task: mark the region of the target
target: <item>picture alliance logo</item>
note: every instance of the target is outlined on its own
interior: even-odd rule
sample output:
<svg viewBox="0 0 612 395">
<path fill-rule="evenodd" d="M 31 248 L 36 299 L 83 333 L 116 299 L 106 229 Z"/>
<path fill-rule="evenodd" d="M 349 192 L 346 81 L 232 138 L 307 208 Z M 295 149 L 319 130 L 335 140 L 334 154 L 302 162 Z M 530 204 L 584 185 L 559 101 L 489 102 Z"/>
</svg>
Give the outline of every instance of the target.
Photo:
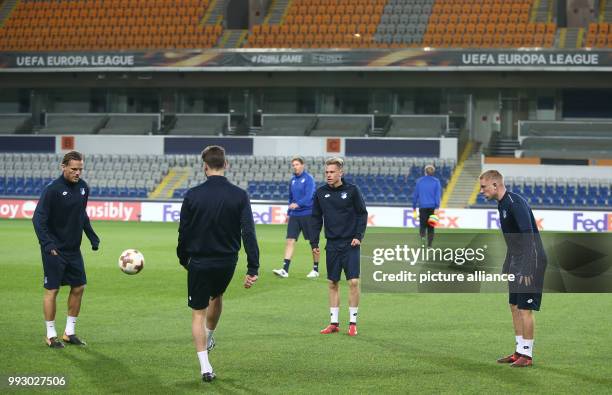
<svg viewBox="0 0 612 395">
<path fill-rule="evenodd" d="M 414 248 L 407 245 L 398 245 L 388 248 L 377 248 L 373 249 L 372 262 L 375 266 L 380 266 L 386 263 L 404 263 L 413 266 L 419 263 L 441 263 L 461 265 L 466 263 L 479 264 L 484 262 L 486 258 L 485 254 L 488 247 L 486 245 L 479 248 L 439 248 L 421 246 Z"/>
</svg>

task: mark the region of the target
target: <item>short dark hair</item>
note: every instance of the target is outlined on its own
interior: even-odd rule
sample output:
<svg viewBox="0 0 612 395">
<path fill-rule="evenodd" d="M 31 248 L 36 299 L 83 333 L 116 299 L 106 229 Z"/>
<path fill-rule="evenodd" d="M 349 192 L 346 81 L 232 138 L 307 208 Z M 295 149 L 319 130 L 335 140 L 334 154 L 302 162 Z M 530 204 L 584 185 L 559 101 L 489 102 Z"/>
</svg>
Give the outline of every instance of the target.
<svg viewBox="0 0 612 395">
<path fill-rule="evenodd" d="M 208 146 L 203 150 L 201 155 L 203 162 L 207 164 L 210 168 L 214 170 L 218 170 L 224 168 L 226 159 L 225 158 L 225 151 L 223 147 L 216 145 L 211 145 L 213 146 Z"/>
<path fill-rule="evenodd" d="M 82 161 L 83 159 L 83 155 L 79 152 L 75 151 L 71 151 L 67 153 L 66 153 L 63 158 L 61 164 L 67 166 L 71 160 Z"/>
<path fill-rule="evenodd" d="M 294 156 L 293 156 L 291 160 L 291 164 L 293 161 L 297 161 L 301 163 L 301 164 L 305 164 L 303 163 L 305 162 L 303 157 L 298 155 Z"/>
</svg>

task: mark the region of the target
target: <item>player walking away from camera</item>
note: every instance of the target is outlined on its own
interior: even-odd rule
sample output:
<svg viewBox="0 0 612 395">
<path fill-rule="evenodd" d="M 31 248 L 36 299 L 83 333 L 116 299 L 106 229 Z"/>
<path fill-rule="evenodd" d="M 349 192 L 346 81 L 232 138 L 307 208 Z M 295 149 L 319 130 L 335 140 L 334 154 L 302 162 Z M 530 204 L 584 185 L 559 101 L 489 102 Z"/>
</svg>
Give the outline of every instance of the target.
<svg viewBox="0 0 612 395">
<path fill-rule="evenodd" d="M 357 318 L 360 293 L 359 283 L 360 271 L 360 245 L 367 227 L 368 213 L 361 192 L 356 186 L 348 183 L 342 178 L 343 172 L 343 160 L 339 158 L 333 158 L 326 161 L 325 171 L 326 185 L 317 189 L 314 200 L 312 216 L 312 225 L 313 231 L 310 243 L 315 253 L 319 253 L 319 237 L 323 224 L 325 229 L 326 245 L 326 258 L 327 276 L 329 283 L 330 325 L 321 330 L 321 334 L 329 334 L 339 332 L 339 281 L 343 270 L 349 285 L 349 313 L 350 317 L 348 335 L 357 336 Z"/>
<path fill-rule="evenodd" d="M 47 332 L 45 339 L 47 345 L 52 348 L 64 348 L 64 342 L 75 345 L 85 345 L 85 342 L 75 335 L 75 326 L 80 310 L 82 297 L 86 283 L 86 277 L 83 258 L 80 251 L 83 230 L 89 240 L 94 251 L 98 249 L 100 241 L 93 229 L 86 211 L 89 194 L 88 185 L 81 178 L 83 170 L 83 156 L 80 152 L 72 151 L 64 155 L 61 165 L 62 175 L 47 185 L 43 190 L 32 219 L 34 227 L 41 249 L 44 274 L 44 286 L 43 309 Z M 61 342 L 58 338 L 55 326 L 56 300 L 61 285 L 70 285 L 70 292 L 68 298 L 68 316 L 65 330 Z"/>
<path fill-rule="evenodd" d="M 496 170 L 490 170 L 483 173 L 480 177 L 480 192 L 489 200 L 497 200 L 501 227 L 507 246 L 507 253 L 503 268 L 503 274 L 514 274 L 515 281 L 509 283 L 509 302 L 515 334 L 516 349 L 514 353 L 497 360 L 498 363 L 510 363 L 512 367 L 527 367 L 532 366 L 535 321 L 533 311 L 540 311 L 544 273 L 547 260 L 534 216 L 529 206 L 523 197 L 515 193 L 506 190 L 503 180 L 503 176 Z"/>
<path fill-rule="evenodd" d="M 428 219 L 432 214 L 436 214 L 440 205 L 441 195 L 441 185 L 439 179 L 433 176 L 435 168 L 432 164 L 425 166 L 425 175 L 417 180 L 415 190 L 413 194 L 413 217 L 417 219 L 417 205 L 419 209 L 418 213 L 419 219 L 419 232 L 423 246 L 425 243 L 425 238 L 427 235 L 427 245 L 431 248 L 434 237 L 434 226 L 428 223 Z"/>
<path fill-rule="evenodd" d="M 247 193 L 227 180 L 223 175 L 227 165 L 224 148 L 218 146 L 208 146 L 201 152 L 207 181 L 187 191 L 181 208 L 177 254 L 180 263 L 188 272 L 188 305 L 192 310 L 192 333 L 196 350 L 200 364 L 203 381 L 210 382 L 216 377 L 207 354 L 214 346 L 214 333 L 222 312 L 222 297 L 233 276 L 236 266 L 242 238 L 247 256 L 247 272 L 244 282 L 244 288 L 250 288 L 258 279 L 259 253 L 251 207 Z"/>
<path fill-rule="evenodd" d="M 304 168 L 304 160 L 301 156 L 292 157 L 291 164 L 294 174 L 290 182 L 288 216 L 288 224 L 283 268 L 272 270 L 275 274 L 283 278 L 287 278 L 292 257 L 294 252 L 295 244 L 301 231 L 305 240 L 310 240 L 313 198 L 316 186 L 314 179 Z M 319 254 L 313 251 L 313 270 L 306 276 L 309 278 L 315 278 L 319 277 L 318 264 L 319 266 Z"/>
</svg>

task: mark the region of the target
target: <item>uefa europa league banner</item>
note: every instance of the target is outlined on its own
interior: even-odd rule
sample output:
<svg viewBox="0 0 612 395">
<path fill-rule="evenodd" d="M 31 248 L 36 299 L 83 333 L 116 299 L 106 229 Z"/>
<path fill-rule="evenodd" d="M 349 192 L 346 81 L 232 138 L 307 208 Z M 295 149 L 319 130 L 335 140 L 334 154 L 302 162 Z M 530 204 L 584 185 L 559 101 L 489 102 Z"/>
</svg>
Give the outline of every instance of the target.
<svg viewBox="0 0 612 395">
<path fill-rule="evenodd" d="M 556 50 L 540 49 L 518 50 L 463 50 L 441 49 L 408 49 L 386 50 L 379 49 L 361 50 L 306 50 L 302 49 L 288 50 L 243 49 L 235 50 L 209 49 L 205 50 L 188 50 L 129 52 L 74 52 L 0 53 L 0 71 L 45 70 L 70 69 L 74 70 L 87 69 L 110 70 L 114 69 L 149 68 L 156 70 L 167 68 L 191 70 L 246 68 L 265 69 L 286 69 L 305 68 L 309 69 L 350 68 L 385 70 L 426 68 L 446 70 L 450 68 L 461 70 L 481 69 L 485 70 L 496 69 L 530 70 L 539 69 L 589 70 L 612 67 L 612 51 L 608 50 Z"/>
</svg>

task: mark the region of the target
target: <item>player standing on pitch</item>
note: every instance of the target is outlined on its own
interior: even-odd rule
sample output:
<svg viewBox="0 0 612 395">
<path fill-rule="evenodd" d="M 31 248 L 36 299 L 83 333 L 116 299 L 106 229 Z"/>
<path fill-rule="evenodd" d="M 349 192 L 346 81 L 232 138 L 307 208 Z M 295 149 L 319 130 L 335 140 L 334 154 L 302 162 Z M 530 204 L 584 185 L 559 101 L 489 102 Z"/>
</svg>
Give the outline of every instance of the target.
<svg viewBox="0 0 612 395">
<path fill-rule="evenodd" d="M 224 149 L 219 146 L 208 146 L 201 152 L 207 181 L 187 191 L 181 208 L 177 252 L 180 264 L 188 270 L 188 306 L 192 308 L 192 333 L 196 350 L 200 364 L 203 381 L 210 382 L 216 377 L 208 358 L 208 353 L 214 346 L 214 339 L 213 335 L 222 312 L 222 297 L 233 276 L 236 266 L 242 238 L 247 256 L 247 272 L 244 282 L 244 288 L 250 288 L 258 278 L 259 254 L 254 222 L 249 199 L 246 192 L 228 181 L 223 175 L 227 165 Z"/>
<path fill-rule="evenodd" d="M 547 260 L 534 216 L 529 206 L 523 197 L 517 194 L 506 190 L 503 180 L 503 176 L 497 170 L 489 170 L 484 172 L 480 177 L 480 192 L 489 200 L 497 200 L 501 227 L 507 246 L 507 252 L 502 273 L 515 275 L 515 281 L 509 283 L 509 301 L 515 333 L 516 348 L 514 354 L 498 359 L 497 363 L 510 363 L 512 367 L 528 367 L 533 365 L 533 349 L 535 325 L 534 311 L 540 310 L 544 277 Z"/>
<path fill-rule="evenodd" d="M 301 156 L 296 156 L 291 159 L 291 164 L 294 174 L 290 182 L 289 202 L 288 213 L 288 223 L 286 239 L 286 244 L 283 268 L 273 270 L 274 273 L 280 277 L 285 278 L 289 277 L 289 268 L 294 251 L 296 241 L 299 237 L 300 232 L 302 232 L 305 240 L 310 240 L 313 198 L 316 186 L 314 179 L 304 168 L 304 160 Z M 313 270 L 306 276 L 309 278 L 315 278 L 319 277 L 318 267 L 319 263 L 319 255 L 313 251 Z"/>
<path fill-rule="evenodd" d="M 433 242 L 435 229 L 428 221 L 431 214 L 436 214 L 440 205 L 441 195 L 441 185 L 439 179 L 433 176 L 436 168 L 432 165 L 427 165 L 424 170 L 426 174 L 417 180 L 415 190 L 413 194 L 413 217 L 417 219 L 417 205 L 419 208 L 418 212 L 419 216 L 419 232 L 422 244 L 425 245 L 425 238 L 427 234 L 427 246 L 431 247 Z"/>
<path fill-rule="evenodd" d="M 312 237 L 310 241 L 313 252 L 320 254 L 319 239 L 322 226 L 325 226 L 326 248 L 326 263 L 329 286 L 330 323 L 320 334 L 329 334 L 339 332 L 339 282 L 343 269 L 349 285 L 349 311 L 350 317 L 348 335 L 357 336 L 357 318 L 360 293 L 359 283 L 360 271 L 360 245 L 365 233 L 368 217 L 368 213 L 361 193 L 357 186 L 345 182 L 343 178 L 343 160 L 339 158 L 333 158 L 326 161 L 325 172 L 327 184 L 317 189 L 314 200 L 312 215 Z"/>
<path fill-rule="evenodd" d="M 46 344 L 52 348 L 64 348 L 64 343 L 58 339 L 55 326 L 56 300 L 60 285 L 71 285 L 68 301 L 68 314 L 66 326 L 62 339 L 66 343 L 76 345 L 86 345 L 75 333 L 76 321 L 80 311 L 82 296 L 87 282 L 83 259 L 80 249 L 83 230 L 90 241 L 93 249 L 97 251 L 100 241 L 92 227 L 86 210 L 89 194 L 89 189 L 86 183 L 80 178 L 83 171 L 83 156 L 80 152 L 72 151 L 64 155 L 61 165 L 62 175 L 46 186 L 43 190 L 32 219 L 34 227 L 41 249 L 44 273 L 44 285 L 43 310 L 47 329 Z"/>
</svg>

